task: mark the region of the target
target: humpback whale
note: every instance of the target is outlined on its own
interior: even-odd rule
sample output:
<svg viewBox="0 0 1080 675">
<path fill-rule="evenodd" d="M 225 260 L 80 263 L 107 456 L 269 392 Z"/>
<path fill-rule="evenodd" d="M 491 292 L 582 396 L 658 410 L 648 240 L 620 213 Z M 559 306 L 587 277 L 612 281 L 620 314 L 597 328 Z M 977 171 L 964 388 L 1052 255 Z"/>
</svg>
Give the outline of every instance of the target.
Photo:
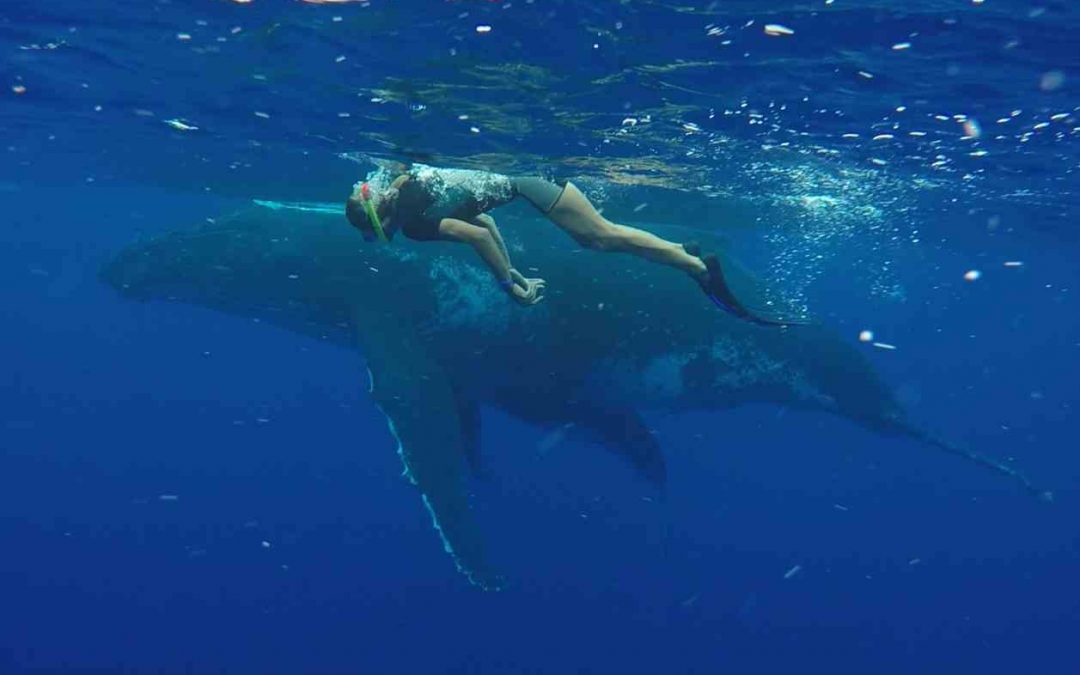
<svg viewBox="0 0 1080 675">
<path fill-rule="evenodd" d="M 126 298 L 188 303 L 262 321 L 320 340 L 361 350 L 369 367 L 371 397 L 386 417 L 409 480 L 415 485 L 452 560 L 474 585 L 496 589 L 503 579 L 488 561 L 483 533 L 470 511 L 468 485 L 479 458 L 480 405 L 490 405 L 532 424 L 587 434 L 621 456 L 647 481 L 661 489 L 667 477 L 662 449 L 641 418 L 641 411 L 720 410 L 755 401 L 834 414 L 884 435 L 910 438 L 995 471 L 1040 497 L 1050 498 L 1009 465 L 937 439 L 906 421 L 903 409 L 857 347 L 823 326 L 761 327 L 715 310 L 684 275 L 621 256 L 590 255 L 587 261 L 568 250 L 564 238 L 531 222 L 505 231 L 508 242 L 530 273 L 550 280 L 548 298 L 538 306 L 524 309 L 510 302 L 470 252 L 456 246 L 399 247 L 366 245 L 345 221 L 339 205 L 260 203 L 222 218 L 127 246 L 102 267 L 101 278 Z M 753 285 L 729 264 L 738 293 L 749 293 Z"/>
</svg>

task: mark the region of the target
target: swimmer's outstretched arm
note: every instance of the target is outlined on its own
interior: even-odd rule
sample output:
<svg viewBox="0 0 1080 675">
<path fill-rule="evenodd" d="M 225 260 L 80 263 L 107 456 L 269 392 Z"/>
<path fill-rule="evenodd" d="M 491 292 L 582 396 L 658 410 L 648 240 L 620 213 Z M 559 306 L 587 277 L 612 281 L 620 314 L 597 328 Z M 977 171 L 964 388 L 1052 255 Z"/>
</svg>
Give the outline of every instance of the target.
<svg viewBox="0 0 1080 675">
<path fill-rule="evenodd" d="M 543 290 L 546 284 L 541 279 L 523 286 L 512 276 L 510 261 L 498 244 L 495 237 L 489 229 L 464 221 L 452 218 L 445 218 L 440 221 L 439 232 L 444 239 L 468 244 L 472 246 L 494 275 L 498 281 L 518 303 L 525 305 L 535 304 L 543 299 Z"/>
<path fill-rule="evenodd" d="M 506 245 L 494 218 L 486 213 L 481 213 L 471 220 L 472 224 L 477 225 L 486 229 L 491 233 L 498 247 L 509 264 L 511 277 L 513 281 L 527 288 L 529 280 L 522 275 L 513 265 Z"/>
<path fill-rule="evenodd" d="M 510 262 L 510 256 L 500 231 L 497 226 L 494 218 L 485 213 L 481 213 L 472 220 L 473 224 L 484 228 L 490 232 L 500 250 L 510 266 L 512 270 L 514 266 Z"/>
</svg>

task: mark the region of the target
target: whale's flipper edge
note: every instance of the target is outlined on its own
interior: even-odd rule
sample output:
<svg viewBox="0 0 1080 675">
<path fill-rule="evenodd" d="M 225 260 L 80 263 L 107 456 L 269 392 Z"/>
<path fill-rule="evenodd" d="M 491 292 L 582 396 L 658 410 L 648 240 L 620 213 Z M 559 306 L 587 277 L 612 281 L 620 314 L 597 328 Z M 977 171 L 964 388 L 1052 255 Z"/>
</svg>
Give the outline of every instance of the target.
<svg viewBox="0 0 1080 675">
<path fill-rule="evenodd" d="M 466 428 L 453 386 L 440 365 L 427 354 L 421 341 L 409 331 L 398 330 L 390 318 L 357 311 L 357 321 L 379 320 L 379 328 L 362 331 L 361 347 L 367 360 L 373 399 L 387 419 L 390 430 L 397 442 L 406 477 L 416 486 L 448 553 L 471 583 L 487 590 L 497 590 L 503 585 L 489 565 L 482 533 L 469 504 L 468 488 L 470 444 L 475 443 L 474 430 Z"/>
</svg>

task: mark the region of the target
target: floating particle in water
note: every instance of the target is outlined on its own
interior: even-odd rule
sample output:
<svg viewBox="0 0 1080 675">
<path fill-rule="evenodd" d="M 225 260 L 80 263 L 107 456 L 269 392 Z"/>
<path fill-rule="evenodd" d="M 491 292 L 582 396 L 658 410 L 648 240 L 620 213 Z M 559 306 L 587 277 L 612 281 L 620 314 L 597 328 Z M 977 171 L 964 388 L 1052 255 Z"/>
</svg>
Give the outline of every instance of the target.
<svg viewBox="0 0 1080 675">
<path fill-rule="evenodd" d="M 174 119 L 165 120 L 164 123 L 169 126 L 180 131 L 192 131 L 200 129 L 197 126 L 191 125 L 179 119 L 174 118 Z"/>
<path fill-rule="evenodd" d="M 870 330 L 862 330 L 859 334 L 858 339 L 862 342 L 872 342 L 874 338 L 874 333 Z"/>
<path fill-rule="evenodd" d="M 482 33 L 480 34 L 489 33 L 493 28 L 489 25 L 477 25 L 475 29 L 477 33 Z"/>
<path fill-rule="evenodd" d="M 253 114 L 257 117 L 261 118 L 262 119 L 269 119 L 270 115 L 267 113 L 259 111 L 255 111 Z"/>
<path fill-rule="evenodd" d="M 896 346 L 888 343 L 878 342 L 873 342 L 872 345 L 877 348 L 890 351 L 897 350 Z"/>
<path fill-rule="evenodd" d="M 175 502 L 179 500 L 178 495 L 172 494 L 162 494 L 158 496 L 159 501 L 168 502 Z"/>
<path fill-rule="evenodd" d="M 921 563 L 921 558 L 914 558 L 910 560 L 909 559 L 908 564 L 909 566 L 913 566 L 917 565 Z"/>
<path fill-rule="evenodd" d="M 479 134 L 480 133 L 480 129 L 478 127 L 472 126 L 471 125 L 470 130 L 473 133 Z"/>
<path fill-rule="evenodd" d="M 850 510 L 849 508 L 845 506 L 838 503 L 834 503 L 833 506 L 836 510 L 842 511 L 846 512 Z"/>
<path fill-rule="evenodd" d="M 966 272 L 963 277 L 966 281 L 971 282 L 978 280 L 981 276 L 981 271 L 972 269 Z"/>
<path fill-rule="evenodd" d="M 858 71 L 857 74 L 862 77 L 866 79 L 871 79 L 875 78 L 873 74 L 866 71 Z"/>
<path fill-rule="evenodd" d="M 874 136 L 872 140 L 877 141 L 887 140 L 891 140 L 894 138 L 893 134 L 884 133 L 880 134 Z"/>
<path fill-rule="evenodd" d="M 1064 84 L 1065 76 L 1063 72 L 1058 70 L 1053 70 L 1043 74 L 1040 79 L 1040 88 L 1044 91 L 1053 91 L 1058 89 Z"/>
<path fill-rule="evenodd" d="M 967 118 L 962 123 L 964 135 L 969 138 L 979 138 L 982 134 L 981 127 L 975 119 Z"/>
<path fill-rule="evenodd" d="M 792 578 L 796 575 L 802 570 L 801 565 L 796 564 L 785 572 L 782 579 L 788 580 Z"/>
<path fill-rule="evenodd" d="M 268 549 L 271 548 L 271 543 L 265 540 L 261 541 L 261 547 Z"/>
<path fill-rule="evenodd" d="M 16 84 L 11 87 L 14 94 L 21 95 L 26 93 L 27 89 L 24 85 L 20 84 Z"/>
<path fill-rule="evenodd" d="M 893 51 L 901 51 L 906 50 L 911 48 L 912 44 L 909 42 L 903 42 L 901 43 L 897 43 L 891 46 Z"/>
<path fill-rule="evenodd" d="M 648 202 L 644 202 L 634 207 L 633 211 L 636 213 L 640 212 L 648 206 Z"/>
<path fill-rule="evenodd" d="M 779 24 L 766 24 L 764 27 L 765 34 L 772 36 L 789 36 L 794 34 L 794 30 L 783 25 Z"/>
<path fill-rule="evenodd" d="M 188 41 L 192 39 L 191 35 L 187 33 L 176 33 L 176 39 L 182 41 Z"/>
<path fill-rule="evenodd" d="M 345 61 L 347 57 L 343 55 L 339 55 L 334 59 L 335 63 L 340 63 Z"/>
<path fill-rule="evenodd" d="M 1007 261 L 1003 263 L 1005 267 L 1011 267 L 1013 268 L 1022 267 L 1024 263 L 1021 261 Z"/>
</svg>

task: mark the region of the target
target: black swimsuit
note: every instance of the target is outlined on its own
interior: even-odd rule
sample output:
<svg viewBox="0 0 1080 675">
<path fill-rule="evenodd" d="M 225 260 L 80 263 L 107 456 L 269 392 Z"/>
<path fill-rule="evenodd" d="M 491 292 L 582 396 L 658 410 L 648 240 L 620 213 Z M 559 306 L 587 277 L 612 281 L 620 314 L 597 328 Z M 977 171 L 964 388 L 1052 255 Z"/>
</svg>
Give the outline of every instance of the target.
<svg viewBox="0 0 1080 675">
<path fill-rule="evenodd" d="M 565 180 L 558 185 L 539 178 L 507 178 L 507 189 L 485 191 L 481 194 L 465 185 L 447 185 L 440 196 L 429 182 L 410 174 L 409 179 L 400 187 L 393 218 L 407 237 L 414 240 L 427 241 L 440 239 L 439 224 L 443 218 L 452 218 L 468 222 L 489 210 L 505 204 L 520 196 L 524 197 L 539 210 L 546 215 L 560 198 L 565 187 Z"/>
</svg>

